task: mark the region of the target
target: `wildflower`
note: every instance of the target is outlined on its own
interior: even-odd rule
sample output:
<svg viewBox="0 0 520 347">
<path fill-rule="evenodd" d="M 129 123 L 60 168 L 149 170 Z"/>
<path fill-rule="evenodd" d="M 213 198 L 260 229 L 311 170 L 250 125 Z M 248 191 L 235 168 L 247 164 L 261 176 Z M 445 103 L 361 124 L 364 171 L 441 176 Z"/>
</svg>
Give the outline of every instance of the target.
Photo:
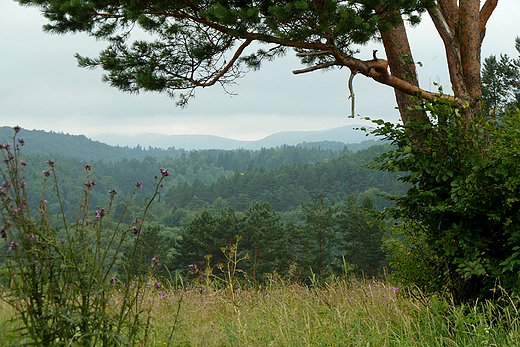
<svg viewBox="0 0 520 347">
<path fill-rule="evenodd" d="M 27 237 L 27 241 L 31 242 L 35 240 L 35 236 L 32 234 L 28 236 Z"/>
<path fill-rule="evenodd" d="M 162 285 L 158 282 L 156 280 L 154 284 L 155 288 L 160 288 L 161 286 Z"/>
<path fill-rule="evenodd" d="M 17 125 L 17 126 L 12 127 L 12 129 L 16 132 L 14 133 L 18 133 L 21 129 L 21 127 Z"/>
<path fill-rule="evenodd" d="M 171 175 L 168 171 L 168 169 L 166 169 L 160 168 L 160 169 L 162 176 L 163 177 L 167 177 L 167 176 Z"/>
<path fill-rule="evenodd" d="M 20 163 L 22 166 L 26 166 L 27 164 L 25 161 L 21 160 Z"/>
<path fill-rule="evenodd" d="M 1 145 L 0 143 L 0 149 L 2 149 L 9 150 L 10 148 L 10 143 L 8 143 L 4 141 Z"/>
<path fill-rule="evenodd" d="M 18 247 L 19 245 L 16 241 L 12 241 L 10 246 L 9 249 L 10 250 L 12 250 Z"/>
<path fill-rule="evenodd" d="M 136 219 L 135 223 L 140 224 L 141 222 L 141 220 L 139 216 L 137 216 Z"/>
<path fill-rule="evenodd" d="M 152 263 L 153 265 L 157 265 L 159 262 L 159 260 L 154 257 L 152 259 Z"/>
<path fill-rule="evenodd" d="M 44 170 L 43 169 L 42 174 L 46 176 L 44 177 L 49 177 L 51 173 L 52 172 Z"/>
<path fill-rule="evenodd" d="M 118 194 L 117 193 L 115 189 L 111 189 L 107 192 L 112 195 Z"/>
<path fill-rule="evenodd" d="M 90 170 L 92 166 L 88 164 L 85 164 L 85 170 L 86 172 L 90 171 Z"/>
<path fill-rule="evenodd" d="M 115 278 L 113 276 L 110 281 L 110 284 L 114 285 L 116 282 Z"/>
<path fill-rule="evenodd" d="M 106 216 L 106 212 L 103 207 L 101 210 L 95 212 L 96 216 L 96 218 L 98 218 L 99 220 L 99 218 L 104 216 L 105 214 Z"/>
<path fill-rule="evenodd" d="M 52 160 L 50 160 L 46 161 L 47 165 L 53 167 L 55 162 L 53 158 Z"/>
<path fill-rule="evenodd" d="M 188 266 L 188 269 L 190 273 L 195 274 L 199 271 L 198 270 L 197 265 L 193 264 L 192 264 Z"/>
<path fill-rule="evenodd" d="M 21 187 L 22 189 L 25 185 L 26 187 L 26 183 L 22 182 L 19 184 L 20 189 Z"/>
<path fill-rule="evenodd" d="M 96 186 L 95 180 L 91 181 L 88 181 L 83 184 L 88 188 L 92 188 L 95 184 Z"/>
<path fill-rule="evenodd" d="M 20 145 L 23 146 L 24 145 L 26 141 L 25 142 L 24 138 L 19 138 L 21 139 L 18 139 Z"/>
<path fill-rule="evenodd" d="M 137 182 L 136 185 L 136 189 L 142 189 L 142 182 Z"/>
<path fill-rule="evenodd" d="M 137 235 L 138 235 L 140 231 L 139 230 L 136 226 L 133 226 L 132 230 L 133 228 L 132 234 Z"/>
</svg>

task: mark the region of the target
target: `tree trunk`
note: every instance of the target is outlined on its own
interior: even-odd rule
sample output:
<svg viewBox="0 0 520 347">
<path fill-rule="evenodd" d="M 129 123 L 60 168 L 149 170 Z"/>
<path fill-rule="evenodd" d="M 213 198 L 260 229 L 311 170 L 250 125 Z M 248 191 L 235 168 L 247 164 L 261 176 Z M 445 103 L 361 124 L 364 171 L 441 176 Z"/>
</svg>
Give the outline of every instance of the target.
<svg viewBox="0 0 520 347">
<path fill-rule="evenodd" d="M 381 30 L 381 36 L 385 50 L 390 69 L 392 75 L 418 87 L 419 86 L 417 74 L 405 28 L 403 21 L 398 25 L 390 28 Z M 414 96 L 409 95 L 398 89 L 394 89 L 396 99 L 400 112 L 403 123 L 405 123 L 409 120 L 413 120 L 426 119 L 426 115 L 424 111 L 415 109 Z M 386 24 L 383 19 L 380 25 L 385 28 Z"/>
</svg>

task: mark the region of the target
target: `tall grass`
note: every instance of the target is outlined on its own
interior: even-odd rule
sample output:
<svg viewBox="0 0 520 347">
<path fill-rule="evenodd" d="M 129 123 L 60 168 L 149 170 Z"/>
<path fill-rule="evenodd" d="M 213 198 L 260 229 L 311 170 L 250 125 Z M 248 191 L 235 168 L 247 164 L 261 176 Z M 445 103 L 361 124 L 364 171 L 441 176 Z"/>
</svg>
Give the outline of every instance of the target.
<svg viewBox="0 0 520 347">
<path fill-rule="evenodd" d="M 471 306 L 454 306 L 440 300 L 431 299 L 427 301 L 411 297 L 398 288 L 381 282 L 349 282 L 345 280 L 338 280 L 319 287 L 312 287 L 278 281 L 274 281 L 264 288 L 237 289 L 232 297 L 229 290 L 206 287 L 166 288 L 151 281 L 143 293 L 143 307 L 151 311 L 150 331 L 147 336 L 136 336 L 135 346 L 364 346 L 520 346 L 520 325 L 515 305 L 507 306 L 489 302 L 478 302 Z M 114 288 L 112 303 L 117 307 L 122 295 Z M 0 330 L 0 336 L 8 336 L 10 331 Z M 174 335 L 170 334 L 175 323 Z"/>
</svg>

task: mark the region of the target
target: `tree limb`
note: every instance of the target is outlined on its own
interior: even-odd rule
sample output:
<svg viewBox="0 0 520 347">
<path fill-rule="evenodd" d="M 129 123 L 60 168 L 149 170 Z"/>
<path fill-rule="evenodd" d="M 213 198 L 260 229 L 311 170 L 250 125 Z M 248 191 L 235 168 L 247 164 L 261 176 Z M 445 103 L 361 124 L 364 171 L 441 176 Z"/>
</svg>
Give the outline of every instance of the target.
<svg viewBox="0 0 520 347">
<path fill-rule="evenodd" d="M 480 35 L 482 39 L 483 39 L 485 32 L 486 25 L 498 3 L 498 0 L 487 0 L 480 11 Z"/>
<path fill-rule="evenodd" d="M 456 23 L 459 17 L 459 9 L 457 4 L 457 0 L 438 0 L 439 8 L 448 26 L 453 33 L 456 29 Z"/>
<path fill-rule="evenodd" d="M 352 70 L 349 78 L 348 85 L 350 93 L 349 99 L 351 99 L 351 115 L 348 117 L 351 118 L 355 118 L 355 95 L 353 89 L 353 80 L 356 73 L 356 71 Z"/>
<path fill-rule="evenodd" d="M 327 68 L 336 65 L 338 65 L 336 61 L 332 61 L 334 62 L 330 62 L 318 64 L 314 66 L 309 67 L 304 69 L 296 70 L 292 71 L 293 74 L 300 74 L 315 71 L 321 69 Z"/>
<path fill-rule="evenodd" d="M 328 55 L 332 54 L 329 52 L 320 51 L 316 52 L 300 52 L 296 53 L 296 56 L 299 57 L 319 56 L 324 55 Z"/>
<path fill-rule="evenodd" d="M 237 50 L 228 64 L 209 82 L 199 85 L 202 87 L 206 87 L 214 85 L 233 65 L 243 52 L 244 50 L 252 41 L 251 39 L 246 39 L 245 41 Z"/>
</svg>

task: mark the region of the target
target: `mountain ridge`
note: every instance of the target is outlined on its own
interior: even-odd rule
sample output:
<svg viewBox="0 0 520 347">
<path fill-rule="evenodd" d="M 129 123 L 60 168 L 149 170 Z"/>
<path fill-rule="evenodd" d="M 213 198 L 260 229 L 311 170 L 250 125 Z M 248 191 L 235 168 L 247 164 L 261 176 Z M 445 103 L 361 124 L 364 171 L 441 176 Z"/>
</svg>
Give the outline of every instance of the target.
<svg viewBox="0 0 520 347">
<path fill-rule="evenodd" d="M 196 134 L 192 135 L 170 135 L 150 133 L 142 133 L 134 135 L 129 135 L 106 133 L 99 134 L 92 137 L 95 140 L 114 146 L 125 146 L 134 147 L 138 145 L 145 147 L 154 147 L 166 149 L 171 147 L 189 150 L 215 149 L 230 150 L 238 149 L 255 150 L 259 150 L 263 148 L 271 148 L 284 145 L 295 145 L 306 142 L 319 142 L 323 141 L 342 142 L 346 144 L 358 143 L 375 138 L 371 135 L 367 135 L 367 133 L 355 129 L 364 127 L 360 125 L 347 125 L 345 126 L 323 130 L 309 131 L 285 131 L 272 134 L 258 140 L 239 140 L 213 135 Z"/>
</svg>

